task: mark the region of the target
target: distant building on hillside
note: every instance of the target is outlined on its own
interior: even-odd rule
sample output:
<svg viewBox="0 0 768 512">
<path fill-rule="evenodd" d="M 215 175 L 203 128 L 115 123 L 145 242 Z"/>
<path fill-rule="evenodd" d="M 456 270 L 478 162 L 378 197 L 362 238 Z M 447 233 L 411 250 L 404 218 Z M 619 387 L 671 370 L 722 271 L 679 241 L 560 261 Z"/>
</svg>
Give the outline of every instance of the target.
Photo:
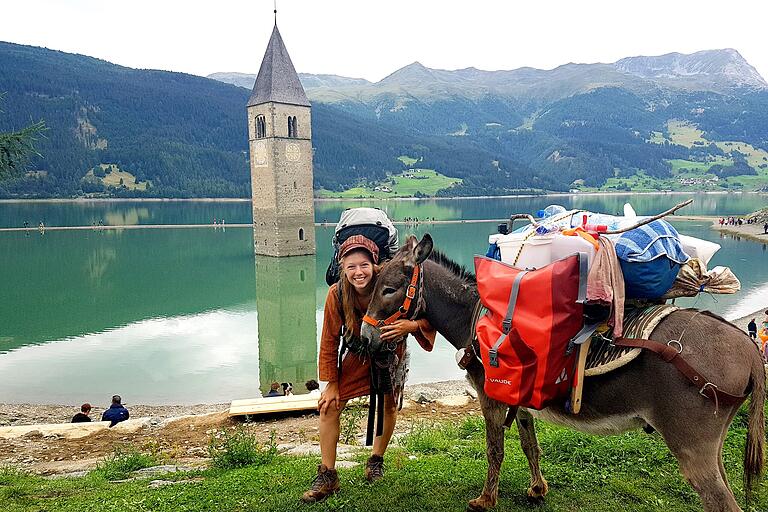
<svg viewBox="0 0 768 512">
<path fill-rule="evenodd" d="M 314 254 L 316 250 L 314 228 L 312 148 L 311 137 L 311 107 L 279 32 L 275 24 L 247 106 L 252 194 L 254 244 L 255 254 L 280 257 Z"/>
</svg>

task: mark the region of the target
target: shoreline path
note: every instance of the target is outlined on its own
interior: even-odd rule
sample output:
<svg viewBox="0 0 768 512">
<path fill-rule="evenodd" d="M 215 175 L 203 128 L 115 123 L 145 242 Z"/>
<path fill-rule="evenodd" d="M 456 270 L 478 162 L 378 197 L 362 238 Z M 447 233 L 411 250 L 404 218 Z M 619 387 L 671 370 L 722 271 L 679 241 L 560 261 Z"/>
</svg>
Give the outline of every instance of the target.
<svg viewBox="0 0 768 512">
<path fill-rule="evenodd" d="M 43 231 L 75 231 L 82 230 L 91 231 L 123 229 L 189 229 L 212 228 L 252 228 L 252 224 L 246 224 L 140 224 L 85 226 L 45 226 Z M 451 224 L 502 223 L 509 219 L 502 218 L 500 219 L 469 219 L 447 220 L 425 220 L 417 222 L 393 221 L 394 225 L 405 225 L 409 226 Z M 697 221 L 716 221 L 719 217 L 713 216 L 691 216 L 675 215 L 672 220 Z M 37 231 L 40 230 L 36 225 L 27 227 L 0 227 L 0 232 Z M 315 222 L 314 226 L 325 227 L 334 227 L 336 222 Z"/>
</svg>

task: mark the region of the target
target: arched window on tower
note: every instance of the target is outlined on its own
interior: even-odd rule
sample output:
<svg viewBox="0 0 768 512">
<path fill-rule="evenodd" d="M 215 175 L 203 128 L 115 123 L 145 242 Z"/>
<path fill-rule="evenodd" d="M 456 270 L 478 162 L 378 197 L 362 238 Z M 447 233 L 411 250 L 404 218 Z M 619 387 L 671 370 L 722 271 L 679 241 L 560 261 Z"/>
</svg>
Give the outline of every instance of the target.
<svg viewBox="0 0 768 512">
<path fill-rule="evenodd" d="M 293 132 L 292 116 L 288 116 L 287 119 L 288 137 L 290 138 L 294 137 Z"/>
<path fill-rule="evenodd" d="M 256 117 L 256 138 L 262 138 L 266 137 L 266 126 L 265 119 L 264 115 L 260 115 Z"/>
<path fill-rule="evenodd" d="M 300 228 L 298 233 L 299 241 L 303 241 L 304 239 L 304 229 L 302 228 Z"/>
<path fill-rule="evenodd" d="M 297 126 L 297 120 L 296 116 L 288 116 L 288 137 L 291 138 L 296 138 L 298 137 Z"/>
</svg>

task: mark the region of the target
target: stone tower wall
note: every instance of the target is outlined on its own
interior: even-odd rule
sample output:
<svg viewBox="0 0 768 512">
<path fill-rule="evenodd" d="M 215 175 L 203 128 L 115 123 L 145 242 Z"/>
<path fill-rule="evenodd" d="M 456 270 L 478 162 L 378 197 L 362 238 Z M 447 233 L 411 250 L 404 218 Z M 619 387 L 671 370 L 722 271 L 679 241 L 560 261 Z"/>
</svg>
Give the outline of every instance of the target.
<svg viewBox="0 0 768 512">
<path fill-rule="evenodd" d="M 315 254 L 311 127 L 311 111 L 309 107 L 270 102 L 248 107 L 248 117 L 254 234 L 254 245 L 256 254 L 276 256 Z M 256 118 L 264 114 L 266 123 L 266 137 L 256 140 Z M 288 138 L 288 116 L 297 116 L 297 137 Z"/>
</svg>

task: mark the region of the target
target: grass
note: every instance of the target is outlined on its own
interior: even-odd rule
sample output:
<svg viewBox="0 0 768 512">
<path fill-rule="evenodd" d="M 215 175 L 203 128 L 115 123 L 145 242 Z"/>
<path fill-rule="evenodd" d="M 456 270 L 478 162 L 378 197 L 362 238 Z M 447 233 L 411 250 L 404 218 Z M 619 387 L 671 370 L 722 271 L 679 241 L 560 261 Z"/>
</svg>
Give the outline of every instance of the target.
<svg viewBox="0 0 768 512">
<path fill-rule="evenodd" d="M 390 176 L 390 178 L 381 183 L 355 187 L 342 192 L 334 192 L 322 190 L 318 193 L 319 197 L 348 198 L 371 198 L 382 199 L 398 197 L 413 197 L 418 195 L 433 196 L 439 191 L 462 181 L 461 179 L 447 177 L 431 169 L 411 169 L 406 172 Z M 383 187 L 387 187 L 390 191 L 375 190 L 375 187 Z"/>
<path fill-rule="evenodd" d="M 11 469 L 0 469 L 0 502 L 8 512 L 45 510 L 49 512 L 90 510 L 111 511 L 286 511 L 402 510 L 447 511 L 464 510 L 468 500 L 480 494 L 485 477 L 486 467 L 483 419 L 476 416 L 469 416 L 459 421 L 439 423 L 417 423 L 387 452 L 385 479 L 373 485 L 365 484 L 362 466 L 339 469 L 342 491 L 325 502 L 309 506 L 300 504 L 298 498 L 311 482 L 318 462 L 318 457 L 299 458 L 275 455 L 268 460 L 237 467 L 215 467 L 194 473 L 198 480 L 154 489 L 148 487 L 149 479 L 117 483 L 108 481 L 97 470 L 83 478 L 48 480 Z M 544 504 L 534 507 L 539 512 L 562 511 L 600 512 L 607 511 L 647 511 L 684 512 L 701 510 L 697 495 L 678 473 L 677 464 L 658 434 L 648 435 L 639 431 L 611 437 L 592 436 L 537 422 L 538 436 L 542 451 L 541 468 L 551 487 Z M 498 512 L 533 510 L 525 497 L 529 476 L 527 462 L 520 448 L 517 430 L 513 427 L 506 435 L 505 449 L 506 457 L 502 470 Z M 737 499 L 744 507 L 741 477 L 746 418 L 743 410 L 734 422 L 724 448 L 724 462 Z M 764 478 L 749 511 L 768 510 L 768 486 Z M 165 479 L 189 480 L 190 474 L 174 473 Z M 360 452 L 358 462 L 365 461 L 368 452 Z"/>
<path fill-rule="evenodd" d="M 125 448 L 119 447 L 109 456 L 98 465 L 95 472 L 105 479 L 110 481 L 126 479 L 134 471 L 145 468 L 154 466 L 159 464 L 159 460 L 157 456 L 153 454 L 143 453 L 133 448 Z"/>
<path fill-rule="evenodd" d="M 410 167 L 411 166 L 421 160 L 419 159 L 410 157 L 406 155 L 402 155 L 397 159 L 399 160 L 405 165 Z"/>
<path fill-rule="evenodd" d="M 702 143 L 709 143 L 703 136 L 703 132 L 690 122 L 672 119 L 667 124 L 667 129 L 669 136 L 669 140 L 674 143 L 691 148 L 695 142 Z"/>
<path fill-rule="evenodd" d="M 733 165 L 733 160 L 729 158 L 718 157 L 713 160 L 708 162 L 700 162 L 678 159 L 668 160 L 672 168 L 671 171 L 673 175 L 684 174 L 702 174 L 707 173 L 712 166 L 718 164 L 728 167 Z"/>
<path fill-rule="evenodd" d="M 94 175 L 93 169 L 89 170 L 83 179 L 90 180 L 100 180 L 104 186 L 117 188 L 123 186 L 130 190 L 139 190 L 143 191 L 147 189 L 148 181 L 137 182 L 136 177 L 131 173 L 121 169 L 115 164 L 98 164 L 106 172 L 105 176 L 100 178 Z"/>
<path fill-rule="evenodd" d="M 727 141 L 723 142 L 716 142 L 716 145 L 726 153 L 737 151 L 745 155 L 748 164 L 756 170 L 759 174 L 768 175 L 768 152 L 762 149 L 758 149 L 751 145 L 743 142 L 733 141 Z M 766 165 L 762 169 L 760 165 Z"/>
</svg>

